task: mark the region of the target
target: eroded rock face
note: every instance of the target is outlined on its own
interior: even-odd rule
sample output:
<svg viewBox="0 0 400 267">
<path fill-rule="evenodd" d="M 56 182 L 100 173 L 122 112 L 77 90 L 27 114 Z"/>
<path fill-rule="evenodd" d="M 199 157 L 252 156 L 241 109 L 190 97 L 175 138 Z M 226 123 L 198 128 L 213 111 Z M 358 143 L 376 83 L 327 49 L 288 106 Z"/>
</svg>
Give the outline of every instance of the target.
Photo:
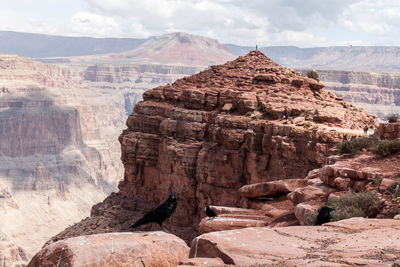
<svg viewBox="0 0 400 267">
<path fill-rule="evenodd" d="M 326 224 L 322 226 L 302 226 L 267 228 L 258 227 L 215 232 L 201 235 L 191 242 L 190 257 L 221 258 L 225 264 L 243 265 L 256 264 L 270 264 L 286 266 L 353 266 L 357 265 L 380 266 L 390 265 L 394 262 L 400 262 L 400 221 L 388 219 L 374 219 L 353 218 Z"/>
<path fill-rule="evenodd" d="M 173 235 L 162 232 L 144 232 L 142 233 L 113 233 L 83 236 L 63 240 L 46 246 L 34 256 L 28 265 L 29 267 L 62 266 L 140 266 L 176 266 L 182 261 L 187 260 L 189 249 L 184 241 Z"/>
<path fill-rule="evenodd" d="M 162 84 L 166 84 L 184 76 L 195 73 L 198 67 L 147 65 L 133 65 L 93 64 L 86 62 L 73 62 L 73 68 L 64 62 L 61 66 L 41 63 L 14 55 L 0 55 L 0 214 L 7 216 L 0 223 L 1 232 L 7 233 L 0 240 L 0 261 L 3 265 L 26 264 L 34 253 L 53 235 L 90 214 L 92 205 L 101 201 L 112 191 L 116 191 L 118 182 L 123 176 L 123 166 L 120 160 L 121 152 L 118 141 L 118 137 L 125 126 L 127 115 L 131 113 L 136 102 L 140 101 L 145 90 Z M 25 257 L 17 256 L 21 254 L 29 255 Z"/>
<path fill-rule="evenodd" d="M 393 123 L 384 123 L 380 124 L 378 130 L 378 134 L 379 138 L 384 139 L 392 140 L 400 138 L 400 122 L 397 122 Z"/>
<path fill-rule="evenodd" d="M 198 223 L 204 215 L 204 207 L 209 204 L 234 207 L 240 206 L 241 199 L 238 189 L 244 185 L 283 179 L 304 178 L 311 169 L 321 166 L 337 142 L 358 136 L 364 124 L 375 125 L 376 117 L 365 112 L 354 111 L 352 106 L 322 90 L 322 84 L 276 64 L 258 51 L 253 51 L 246 56 L 177 81 L 171 85 L 157 87 L 144 93 L 144 101 L 138 103 L 127 121 L 128 129 L 124 130 L 119 139 L 122 151 L 122 159 L 125 169 L 124 180 L 119 184 L 121 204 L 113 196 L 113 210 L 123 207 L 131 213 L 131 221 L 164 201 L 171 191 L 178 195 L 178 207 L 171 219 L 166 222 L 165 226 L 187 240 L 195 236 Z M 118 217 L 118 212 L 110 212 L 110 200 L 93 208 L 92 215 Z M 128 200 L 132 201 L 128 205 L 122 204 Z"/>
<path fill-rule="evenodd" d="M 347 102 L 354 104 L 357 108 L 363 108 L 374 114 L 378 115 L 381 120 L 386 120 L 389 115 L 394 114 L 398 114 L 400 110 L 400 95 L 398 89 L 400 86 L 400 75 L 397 73 L 382 73 L 370 72 L 350 71 L 328 70 L 317 70 L 320 80 L 326 85 L 326 89 L 333 92 L 337 95 L 341 97 Z M 307 71 L 301 71 L 304 73 Z"/>
</svg>

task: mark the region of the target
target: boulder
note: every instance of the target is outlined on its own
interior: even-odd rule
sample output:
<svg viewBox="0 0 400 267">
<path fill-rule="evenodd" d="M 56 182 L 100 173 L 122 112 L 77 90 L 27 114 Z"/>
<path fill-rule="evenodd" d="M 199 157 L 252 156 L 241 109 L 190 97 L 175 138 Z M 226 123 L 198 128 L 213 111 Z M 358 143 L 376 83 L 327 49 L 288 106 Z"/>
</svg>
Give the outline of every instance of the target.
<svg viewBox="0 0 400 267">
<path fill-rule="evenodd" d="M 183 261 L 188 258 L 189 248 L 183 240 L 173 235 L 158 231 L 157 232 L 123 233 L 112 233 L 82 236 L 67 239 L 56 242 L 46 246 L 33 257 L 28 266 L 30 267 L 63 266 L 162 266 L 177 266 L 179 262 Z"/>
<path fill-rule="evenodd" d="M 239 192 L 243 198 L 248 198 L 267 197 L 285 195 L 300 187 L 304 187 L 307 182 L 303 179 L 287 179 L 285 180 L 280 180 L 246 185 L 240 188 Z"/>
<path fill-rule="evenodd" d="M 351 179 L 349 178 L 336 177 L 334 180 L 334 184 L 336 188 L 342 191 L 348 190 L 350 187 L 351 183 Z"/>
<path fill-rule="evenodd" d="M 378 133 L 379 138 L 384 139 L 392 140 L 400 138 L 400 121 L 393 123 L 383 123 L 379 124 Z"/>
<path fill-rule="evenodd" d="M 308 204 L 304 203 L 300 203 L 296 205 L 295 210 L 295 215 L 296 219 L 300 222 L 304 222 L 305 220 L 306 214 L 315 213 L 316 209 L 316 208 Z"/>
<path fill-rule="evenodd" d="M 391 186 L 395 181 L 391 179 L 386 178 L 382 179 L 382 180 L 379 186 L 379 190 L 383 191 L 384 190 L 385 190 Z"/>
<path fill-rule="evenodd" d="M 337 191 L 333 188 L 329 187 L 325 185 L 320 185 L 316 184 L 314 185 L 307 185 L 306 187 L 300 188 L 299 188 L 288 194 L 288 198 L 295 204 L 312 200 L 317 200 L 322 201 L 326 200 L 327 196 L 332 192 Z"/>
</svg>

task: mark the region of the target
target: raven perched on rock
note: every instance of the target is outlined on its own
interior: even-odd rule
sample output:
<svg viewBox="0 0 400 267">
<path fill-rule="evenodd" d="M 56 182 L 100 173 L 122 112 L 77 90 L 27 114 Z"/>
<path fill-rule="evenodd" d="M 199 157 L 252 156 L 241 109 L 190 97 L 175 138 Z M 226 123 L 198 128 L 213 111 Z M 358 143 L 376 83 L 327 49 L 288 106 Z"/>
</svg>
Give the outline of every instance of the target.
<svg viewBox="0 0 400 267">
<path fill-rule="evenodd" d="M 210 206 L 206 206 L 205 211 L 207 216 L 211 218 L 213 218 L 217 216 L 217 215 L 214 210 L 212 210 Z"/>
<path fill-rule="evenodd" d="M 177 202 L 176 197 L 174 193 L 171 193 L 166 201 L 153 210 L 147 213 L 140 219 L 134 224 L 130 228 L 135 228 L 141 225 L 147 224 L 153 222 L 158 223 L 163 231 L 167 231 L 163 228 L 162 223 L 172 215 L 175 210 L 177 206 Z"/>
<path fill-rule="evenodd" d="M 318 208 L 318 213 L 316 217 L 316 220 L 315 225 L 321 225 L 330 221 L 333 216 L 332 213 L 332 211 L 335 209 L 325 206 Z"/>
</svg>

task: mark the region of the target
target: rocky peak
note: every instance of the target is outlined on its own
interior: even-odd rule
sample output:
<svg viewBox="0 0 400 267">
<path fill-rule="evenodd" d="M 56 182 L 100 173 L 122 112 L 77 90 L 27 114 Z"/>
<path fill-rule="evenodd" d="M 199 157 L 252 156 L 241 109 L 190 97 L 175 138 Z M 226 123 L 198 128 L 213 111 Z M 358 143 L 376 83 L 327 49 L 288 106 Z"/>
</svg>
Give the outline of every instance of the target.
<svg viewBox="0 0 400 267">
<path fill-rule="evenodd" d="M 295 185 L 303 183 L 297 179 L 304 179 L 310 170 L 321 167 L 338 143 L 361 135 L 364 125 L 376 125 L 376 117 L 363 110 L 356 109 L 331 93 L 324 91 L 322 84 L 277 64 L 258 51 L 252 51 L 247 55 L 222 65 L 214 66 L 195 75 L 178 80 L 172 84 L 154 88 L 145 92 L 142 101 L 137 104 L 127 121 L 127 128 L 119 137 L 122 154 L 121 158 L 125 169 L 124 178 L 119 185 L 119 192 L 110 196 L 103 202 L 93 207 L 90 221 L 101 216 L 112 225 L 114 231 L 130 230 L 129 226 L 146 212 L 163 202 L 171 191 L 177 194 L 179 206 L 171 218 L 165 222 L 166 228 L 187 240 L 195 236 L 206 205 L 237 207 L 248 207 L 245 199 L 241 197 L 239 190 L 244 185 L 290 179 Z M 57 236 L 54 240 L 74 235 L 74 227 Z M 250 218 L 258 218 L 260 214 L 252 212 Z M 96 227 L 90 231 L 99 232 L 104 231 Z M 80 227 L 85 228 L 89 222 L 82 222 Z M 149 230 L 152 226 L 143 226 L 142 230 Z M 288 199 L 279 205 L 287 205 Z M 271 220 L 261 222 L 269 225 Z"/>
<path fill-rule="evenodd" d="M 168 86 L 163 86 L 147 91 L 143 96 L 145 100 L 165 101 L 192 109 L 217 110 L 237 115 L 247 115 L 251 117 L 273 120 L 284 118 L 303 116 L 308 121 L 326 124 L 343 128 L 360 129 L 366 125 L 372 125 L 376 124 L 376 118 L 363 110 L 359 110 L 350 104 L 345 103 L 341 98 L 336 97 L 333 93 L 329 93 L 322 90 L 324 85 L 317 81 L 306 77 L 292 70 L 279 65 L 267 57 L 261 51 L 251 51 L 248 55 L 240 57 L 223 65 L 212 66 L 208 69 L 192 76 L 183 78 Z"/>
</svg>

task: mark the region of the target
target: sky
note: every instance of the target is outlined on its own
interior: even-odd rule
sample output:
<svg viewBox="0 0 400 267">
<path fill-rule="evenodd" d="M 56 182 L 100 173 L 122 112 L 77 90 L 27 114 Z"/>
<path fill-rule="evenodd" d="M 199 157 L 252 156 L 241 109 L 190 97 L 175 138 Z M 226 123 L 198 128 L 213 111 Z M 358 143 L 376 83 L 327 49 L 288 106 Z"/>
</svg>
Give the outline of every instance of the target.
<svg viewBox="0 0 400 267">
<path fill-rule="evenodd" d="M 294 45 L 300 47 L 308 47 L 342 45 L 373 45 L 400 46 L 400 0 L 226 0 L 60 0 L 0 0 L 0 30 L 4 30 L 70 36 L 143 38 L 175 32 L 183 32 L 210 37 L 218 40 L 223 43 L 252 46 Z"/>
</svg>

